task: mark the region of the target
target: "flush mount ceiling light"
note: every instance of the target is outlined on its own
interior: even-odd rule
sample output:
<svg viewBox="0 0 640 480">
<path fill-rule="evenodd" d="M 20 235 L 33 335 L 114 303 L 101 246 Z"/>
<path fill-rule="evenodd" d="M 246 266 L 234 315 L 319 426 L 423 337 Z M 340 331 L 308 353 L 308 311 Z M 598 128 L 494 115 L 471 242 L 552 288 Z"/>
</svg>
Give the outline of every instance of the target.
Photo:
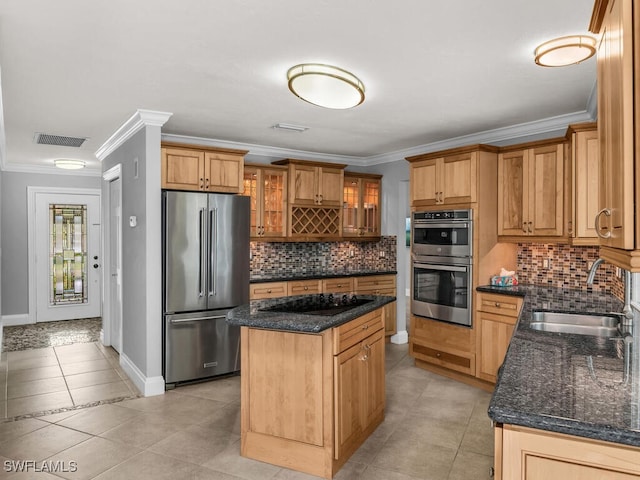
<svg viewBox="0 0 640 480">
<path fill-rule="evenodd" d="M 354 107 L 362 103 L 365 97 L 365 91 L 363 83 L 352 73 L 337 67 L 321 64 L 300 64 L 289 69 L 287 73 L 289 90 L 303 100 L 318 106 L 334 109 L 346 109 Z"/>
<path fill-rule="evenodd" d="M 67 159 L 55 159 L 54 163 L 56 167 L 64 169 L 70 169 L 72 170 L 77 169 L 81 169 L 85 167 L 85 162 L 81 160 Z"/>
<path fill-rule="evenodd" d="M 542 66 L 553 67 L 565 66 L 579 63 L 593 56 L 596 50 L 596 41 L 593 37 L 582 35 L 572 35 L 551 40 L 540 45 L 535 50 L 535 63 Z"/>
</svg>

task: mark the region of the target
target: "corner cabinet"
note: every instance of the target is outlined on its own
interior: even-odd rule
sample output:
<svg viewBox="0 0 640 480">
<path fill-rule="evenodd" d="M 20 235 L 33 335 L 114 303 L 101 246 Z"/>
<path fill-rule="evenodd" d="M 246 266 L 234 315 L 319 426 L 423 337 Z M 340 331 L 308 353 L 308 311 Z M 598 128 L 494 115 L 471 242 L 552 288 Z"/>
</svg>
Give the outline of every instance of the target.
<svg viewBox="0 0 640 480">
<path fill-rule="evenodd" d="M 215 148 L 186 144 L 164 142 L 161 146 L 161 185 L 162 189 L 186 190 L 227 193 L 242 193 L 243 183 L 244 156 L 248 151 Z"/>
<path fill-rule="evenodd" d="M 640 223 L 635 218 L 635 205 L 640 204 L 640 190 L 637 177 L 640 167 L 640 123 L 637 119 L 640 109 L 640 95 L 638 91 L 640 80 L 640 36 L 635 34 L 640 28 L 640 2 L 636 0 L 597 0 L 595 4 L 589 30 L 601 36 L 597 48 L 598 104 L 598 121 L 601 167 L 600 212 L 596 219 L 601 248 L 600 256 L 620 267 L 636 272 L 640 271 Z"/>
<path fill-rule="evenodd" d="M 285 159 L 272 163 L 276 165 L 285 165 L 288 169 L 288 227 L 287 236 L 293 239 L 302 241 L 335 240 L 342 237 L 342 210 L 344 169 L 347 165 L 314 162 L 292 159 Z"/>
<path fill-rule="evenodd" d="M 498 233 L 500 240 L 507 241 L 511 239 L 504 237 L 516 237 L 513 241 L 522 241 L 522 237 L 561 237 L 565 235 L 564 226 L 564 198 L 565 184 L 564 139 L 558 139 L 550 143 L 548 141 L 503 148 L 498 157 Z"/>
<path fill-rule="evenodd" d="M 249 196 L 251 200 L 251 209 L 250 234 L 252 240 L 273 239 L 286 237 L 287 217 L 287 169 L 283 167 L 271 166 L 260 166 L 246 164 L 244 170 L 244 195 Z"/>
<path fill-rule="evenodd" d="M 369 174 L 356 174 L 345 172 L 344 176 L 343 199 L 343 214 L 342 237 L 379 238 L 381 234 L 381 213 L 380 209 L 381 187 L 381 175 Z"/>
<path fill-rule="evenodd" d="M 406 158 L 410 163 L 410 198 L 412 207 L 441 205 L 462 204 L 473 203 L 477 201 L 477 186 L 478 150 L 497 152 L 496 148 L 482 145 L 466 148 L 459 153 L 454 153 L 442 156 L 442 153 L 430 153 Z"/>
<path fill-rule="evenodd" d="M 640 449 L 629 446 L 518 426 L 504 425 L 495 428 L 495 480 L 526 480 L 559 479 L 599 480 L 628 480 L 640 478 Z"/>
</svg>

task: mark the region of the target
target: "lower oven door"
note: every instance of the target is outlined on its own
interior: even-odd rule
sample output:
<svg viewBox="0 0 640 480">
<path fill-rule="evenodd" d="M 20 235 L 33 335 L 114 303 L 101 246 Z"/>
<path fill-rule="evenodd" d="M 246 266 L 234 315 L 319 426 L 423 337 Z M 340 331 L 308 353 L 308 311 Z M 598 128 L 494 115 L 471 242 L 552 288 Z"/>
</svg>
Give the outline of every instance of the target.
<svg viewBox="0 0 640 480">
<path fill-rule="evenodd" d="M 413 284 L 411 303 L 411 311 L 415 315 L 467 326 L 471 326 L 472 276 L 472 268 L 471 264 L 461 265 L 454 265 L 443 263 L 422 263 L 414 261 L 412 266 Z"/>
</svg>

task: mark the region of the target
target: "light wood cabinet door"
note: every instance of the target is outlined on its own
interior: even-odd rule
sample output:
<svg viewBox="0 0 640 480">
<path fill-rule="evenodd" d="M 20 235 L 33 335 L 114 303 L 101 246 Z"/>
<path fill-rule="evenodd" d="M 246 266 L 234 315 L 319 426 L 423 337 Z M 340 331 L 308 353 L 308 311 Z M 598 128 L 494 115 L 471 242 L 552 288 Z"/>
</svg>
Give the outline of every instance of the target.
<svg viewBox="0 0 640 480">
<path fill-rule="evenodd" d="M 410 164 L 410 194 L 412 206 L 431 206 L 439 203 L 438 190 L 437 164 L 439 159 L 430 159 L 412 163 Z"/>
<path fill-rule="evenodd" d="M 502 480 L 547 480 L 551 479 L 584 480 L 628 480 L 640 478 L 640 449 L 631 447 L 527 428 L 508 425 L 503 425 L 501 441 L 497 438 L 496 444 L 501 443 L 501 452 L 496 451 L 496 458 L 502 457 Z"/>
<path fill-rule="evenodd" d="M 564 169 L 563 144 L 534 148 L 529 151 L 529 175 L 528 182 L 529 212 L 527 216 L 529 224 L 528 230 L 531 235 L 538 236 L 562 236 L 564 229 L 563 221 L 564 215 Z"/>
<path fill-rule="evenodd" d="M 498 236 L 527 236 L 550 237 L 562 236 L 564 232 L 564 145 L 560 143 L 501 153 L 498 158 Z"/>
<path fill-rule="evenodd" d="M 598 132 L 595 124 L 589 124 L 585 129 L 575 126 L 576 130 L 571 133 L 572 204 L 571 241 L 573 245 L 598 245 L 599 241 L 595 227 L 595 218 L 600 208 L 600 170 Z"/>
<path fill-rule="evenodd" d="M 317 182 L 318 168 L 312 165 L 292 164 L 290 170 L 292 178 L 290 188 L 290 203 L 301 205 L 317 205 L 319 200 L 318 195 Z"/>
<path fill-rule="evenodd" d="M 251 197 L 251 237 L 255 239 L 286 237 L 287 187 L 287 169 L 265 168 L 247 164 L 244 169 L 244 186 L 243 195 Z"/>
<path fill-rule="evenodd" d="M 239 155 L 205 151 L 204 160 L 205 191 L 227 193 L 241 193 L 243 186 L 243 179 L 244 157 Z"/>
<path fill-rule="evenodd" d="M 600 207 L 608 210 L 609 215 L 601 214 L 599 220 L 601 237 L 600 245 L 629 250 L 637 248 L 640 239 L 635 231 L 639 228 L 634 220 L 634 206 L 636 197 L 634 193 L 634 173 L 636 149 L 634 137 L 640 128 L 634 121 L 634 111 L 640 103 L 637 92 L 637 84 L 634 85 L 634 60 L 636 64 L 635 76 L 638 74 L 639 42 L 634 45 L 633 31 L 639 29 L 640 25 L 634 25 L 634 6 L 634 0 L 611 0 L 602 4 L 606 9 L 600 31 L 601 37 L 597 52 L 598 86 L 598 122 L 601 163 L 601 200 Z"/>
<path fill-rule="evenodd" d="M 477 164 L 475 151 L 468 153 L 444 157 L 440 162 L 440 204 L 444 204 L 475 203 L 477 198 L 477 174 L 476 170 Z"/>
<path fill-rule="evenodd" d="M 382 414 L 385 404 L 384 355 L 384 337 L 381 329 L 335 357 L 334 377 L 335 381 L 336 416 L 335 421 L 335 458 L 339 459 L 344 453 L 353 449 L 368 426 L 372 424 L 376 417 Z"/>
<path fill-rule="evenodd" d="M 343 189 L 343 170 L 324 167 L 317 167 L 317 192 L 319 196 L 319 205 L 326 206 L 334 206 L 341 207 L 342 205 Z"/>
<path fill-rule="evenodd" d="M 381 234 L 381 213 L 380 209 L 381 187 L 381 182 L 380 178 L 374 178 L 349 175 L 345 175 L 344 179 L 343 198 L 342 207 L 343 205 L 343 237 L 379 237 Z"/>
<path fill-rule="evenodd" d="M 192 150 L 175 148 L 161 148 L 161 159 L 162 163 L 161 168 L 162 175 L 161 187 L 164 189 L 189 190 L 204 190 L 205 186 L 204 152 Z"/>
<path fill-rule="evenodd" d="M 477 319 L 479 326 L 480 338 L 477 359 L 476 376 L 485 380 L 495 383 L 497 378 L 497 371 L 502 364 L 512 336 L 515 326 L 516 318 L 505 316 L 482 312 L 478 312 Z"/>
</svg>

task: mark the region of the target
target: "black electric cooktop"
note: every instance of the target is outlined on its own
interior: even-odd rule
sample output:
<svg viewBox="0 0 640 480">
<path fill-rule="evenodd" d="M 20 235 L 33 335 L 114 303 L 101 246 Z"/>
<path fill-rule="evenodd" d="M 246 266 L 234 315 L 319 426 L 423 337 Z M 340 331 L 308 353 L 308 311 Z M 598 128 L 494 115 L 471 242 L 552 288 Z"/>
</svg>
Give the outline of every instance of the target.
<svg viewBox="0 0 640 480">
<path fill-rule="evenodd" d="M 333 316 L 369 302 L 373 300 L 360 299 L 353 295 L 344 295 L 340 296 L 331 294 L 326 295 L 322 294 L 318 294 L 298 299 L 292 300 L 259 309 L 261 311 L 291 313 L 298 313 L 312 315 Z"/>
</svg>

